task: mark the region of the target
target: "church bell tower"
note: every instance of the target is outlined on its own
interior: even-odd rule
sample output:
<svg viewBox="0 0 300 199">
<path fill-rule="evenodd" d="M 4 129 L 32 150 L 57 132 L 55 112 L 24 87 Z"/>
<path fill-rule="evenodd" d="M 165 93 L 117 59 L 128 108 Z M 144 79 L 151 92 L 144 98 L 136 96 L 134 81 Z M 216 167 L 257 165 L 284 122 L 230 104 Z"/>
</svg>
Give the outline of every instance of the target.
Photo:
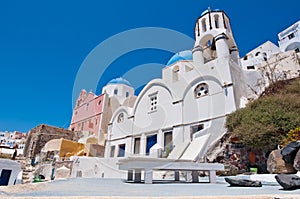
<svg viewBox="0 0 300 199">
<path fill-rule="evenodd" d="M 217 59 L 231 59 L 238 63 L 239 61 L 239 53 L 234 40 L 230 25 L 230 21 L 228 17 L 224 11 L 218 10 L 211 10 L 209 7 L 208 10 L 204 11 L 201 15 L 196 21 L 195 28 L 195 44 L 193 50 L 193 61 L 197 64 L 202 65 L 212 60 Z"/>
</svg>

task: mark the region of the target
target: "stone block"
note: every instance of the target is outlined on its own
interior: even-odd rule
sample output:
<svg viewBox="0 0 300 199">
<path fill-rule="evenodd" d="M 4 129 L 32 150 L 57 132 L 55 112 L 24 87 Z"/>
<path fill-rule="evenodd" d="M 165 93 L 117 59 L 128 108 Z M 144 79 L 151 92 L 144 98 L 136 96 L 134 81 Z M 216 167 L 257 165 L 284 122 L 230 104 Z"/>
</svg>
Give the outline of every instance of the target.
<svg viewBox="0 0 300 199">
<path fill-rule="evenodd" d="M 300 150 L 298 150 L 298 153 L 297 151 L 296 155 L 294 159 L 294 162 L 293 167 L 298 171 L 300 171 Z"/>
<path fill-rule="evenodd" d="M 285 162 L 282 157 L 280 148 L 271 152 L 268 158 L 267 163 L 267 170 L 272 174 L 291 174 L 296 173 L 296 171 L 293 166 L 292 164 L 285 163 Z"/>
</svg>

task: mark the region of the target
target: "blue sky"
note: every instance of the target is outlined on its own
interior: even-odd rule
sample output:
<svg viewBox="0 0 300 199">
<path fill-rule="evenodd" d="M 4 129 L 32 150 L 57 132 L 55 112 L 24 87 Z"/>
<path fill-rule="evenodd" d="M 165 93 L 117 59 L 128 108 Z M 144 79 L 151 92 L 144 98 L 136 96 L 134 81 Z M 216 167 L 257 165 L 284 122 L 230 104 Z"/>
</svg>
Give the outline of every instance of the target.
<svg viewBox="0 0 300 199">
<path fill-rule="evenodd" d="M 300 19 L 298 9 L 300 5 L 300 0 L 291 0 L 287 2 L 266 0 L 262 1 L 256 0 L 248 1 L 226 0 L 187 0 L 183 1 L 169 0 L 154 0 L 150 1 L 132 0 L 120 0 L 102 1 L 98 0 L 78 1 L 74 0 L 66 1 L 57 0 L 45 1 L 23 1 L 11 0 L 0 2 L 0 86 L 1 90 L 0 105 L 0 131 L 22 131 L 26 132 L 35 126 L 43 123 L 65 128 L 69 127 L 72 111 L 72 90 L 77 72 L 83 62 L 88 55 L 98 44 L 116 34 L 130 29 L 144 27 L 163 27 L 181 32 L 193 38 L 194 22 L 207 7 L 224 10 L 230 18 L 235 39 L 240 51 L 241 56 L 269 39 L 277 45 L 277 34 Z M 165 64 L 173 53 L 152 49 L 133 51 L 116 59 L 103 74 L 98 85 L 97 94 L 101 93 L 101 87 L 107 83 L 110 79 L 121 76 L 133 66 L 149 63 L 158 63 Z M 160 77 L 159 70 L 153 70 L 152 76 Z"/>
</svg>

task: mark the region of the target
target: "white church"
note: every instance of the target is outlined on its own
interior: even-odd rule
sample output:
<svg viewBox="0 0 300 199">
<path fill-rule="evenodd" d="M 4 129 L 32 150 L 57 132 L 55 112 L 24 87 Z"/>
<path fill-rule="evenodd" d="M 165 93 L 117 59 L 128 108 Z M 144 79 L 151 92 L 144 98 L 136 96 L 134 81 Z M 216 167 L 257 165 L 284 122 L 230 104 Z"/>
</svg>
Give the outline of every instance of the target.
<svg viewBox="0 0 300 199">
<path fill-rule="evenodd" d="M 187 160 L 201 161 L 210 144 L 220 138 L 225 131 L 224 127 L 226 115 L 247 104 L 247 94 L 238 49 L 234 40 L 228 16 L 223 11 L 215 10 L 206 10 L 197 21 L 195 27 L 195 44 L 192 50 L 188 50 L 175 54 L 168 62 L 166 66 L 162 71 L 162 79 L 154 79 L 147 84 L 137 97 L 133 107 L 120 106 L 113 114 L 108 130 L 105 157 L 117 157 L 140 156 L 163 157 L 171 156 L 176 159 L 181 158 Z"/>
<path fill-rule="evenodd" d="M 137 96 L 134 96 L 134 90 L 128 81 L 118 78 L 111 81 L 103 88 L 101 96 L 94 96 L 95 104 L 101 98 L 106 104 L 99 108 L 98 112 L 105 120 L 107 131 L 99 141 L 105 143 L 105 151 L 104 158 L 79 156 L 73 158 L 74 162 L 72 170 L 72 177 L 80 176 L 85 177 L 109 177 L 120 178 L 120 174 L 125 176 L 126 172 L 121 172 L 118 167 L 118 162 L 126 157 L 165 158 L 172 160 L 186 160 L 204 163 L 207 158 L 207 153 L 226 132 L 225 126 L 226 116 L 238 109 L 245 107 L 248 102 L 258 97 L 270 83 L 283 79 L 299 77 L 300 71 L 299 59 L 300 39 L 299 29 L 300 21 L 278 34 L 279 39 L 278 46 L 268 41 L 254 49 L 241 58 L 231 30 L 229 18 L 223 10 L 205 10 L 196 21 L 195 28 L 195 44 L 188 50 L 175 54 L 168 62 L 162 72 L 162 78 L 150 81 Z M 73 116 L 78 111 L 75 106 Z M 106 107 L 111 107 L 111 111 L 107 111 Z M 99 133 L 103 125 L 99 125 Z"/>
<path fill-rule="evenodd" d="M 269 67 L 276 67 L 277 80 L 299 76 L 299 63 L 293 62 L 292 55 L 298 60 L 297 54 L 300 48 L 299 22 L 279 34 L 279 47 L 269 41 L 248 53 L 245 57 L 241 58 L 231 30 L 230 21 L 226 13 L 220 10 L 205 10 L 197 20 L 195 26 L 195 44 L 192 49 L 177 53 L 169 60 L 162 72 L 162 78 L 150 81 L 139 94 L 133 106 L 121 106 L 113 114 L 108 129 L 105 152 L 105 158 L 116 157 L 147 156 L 154 157 L 170 157 L 174 159 L 180 159 L 198 161 L 204 161 L 206 152 L 225 132 L 224 126 L 227 115 L 246 105 L 248 101 L 256 98 L 272 80 L 266 76 Z M 284 71 L 289 72 L 288 76 L 281 76 Z M 258 85 L 259 80 L 263 80 L 264 84 Z M 277 67 L 279 63 L 285 67 Z"/>
</svg>

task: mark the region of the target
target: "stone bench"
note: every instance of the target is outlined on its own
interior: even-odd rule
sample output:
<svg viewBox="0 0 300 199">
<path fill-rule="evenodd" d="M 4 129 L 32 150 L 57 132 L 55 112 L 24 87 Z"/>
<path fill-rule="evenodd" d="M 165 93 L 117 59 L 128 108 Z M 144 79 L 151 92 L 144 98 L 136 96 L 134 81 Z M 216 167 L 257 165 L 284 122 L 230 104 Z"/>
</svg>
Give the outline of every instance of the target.
<svg viewBox="0 0 300 199">
<path fill-rule="evenodd" d="M 141 174 L 144 170 L 144 184 L 152 184 L 153 180 L 153 171 L 157 170 L 174 171 L 175 173 L 175 181 L 179 181 L 179 171 L 192 171 L 192 182 L 198 182 L 198 171 L 208 171 L 209 175 L 209 183 L 216 183 L 216 171 L 220 170 L 224 170 L 224 165 L 217 163 L 201 163 L 195 162 L 188 160 L 176 160 L 160 158 L 142 157 L 129 157 L 119 161 L 119 170 L 128 170 L 127 176 L 127 180 L 131 181 L 133 180 L 136 182 L 141 182 Z"/>
</svg>

